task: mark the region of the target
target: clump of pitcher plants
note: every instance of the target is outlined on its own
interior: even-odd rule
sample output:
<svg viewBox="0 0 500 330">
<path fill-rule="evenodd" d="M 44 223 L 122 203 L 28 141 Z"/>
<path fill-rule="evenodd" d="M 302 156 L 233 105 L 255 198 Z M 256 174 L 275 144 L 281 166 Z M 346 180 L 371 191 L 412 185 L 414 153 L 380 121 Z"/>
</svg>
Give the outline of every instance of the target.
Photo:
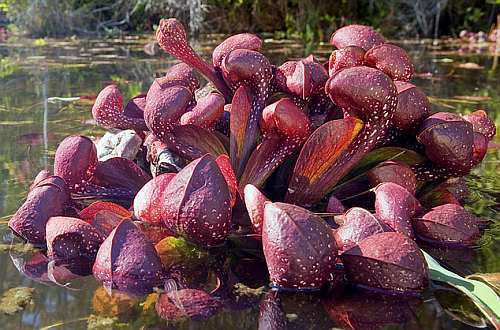
<svg viewBox="0 0 500 330">
<path fill-rule="evenodd" d="M 163 319 L 206 318 L 217 312 L 223 304 L 213 292 L 196 287 L 164 288 L 178 271 L 159 254 L 162 239 L 169 238 L 169 251 L 175 250 L 175 240 L 181 238 L 192 251 L 258 250 L 267 267 L 270 286 L 279 290 L 312 291 L 328 288 L 342 273 L 348 282 L 363 289 L 401 295 L 419 295 L 428 282 L 425 259 L 418 245 L 421 241 L 450 248 L 475 246 L 479 237 L 482 221 L 459 205 L 464 201 L 448 183 L 464 176 L 483 159 L 497 128 L 482 109 L 467 115 L 440 112 L 432 114 L 430 104 L 424 92 L 410 82 L 415 71 L 407 51 L 388 42 L 370 26 L 350 25 L 337 30 L 329 40 L 335 49 L 325 64 L 313 56 L 273 65 L 260 51 L 263 40 L 248 32 L 229 37 L 214 49 L 212 61 L 206 61 L 192 48 L 182 24 L 176 19 L 161 19 L 156 35 L 160 48 L 182 62 L 171 67 L 164 77 L 156 78 L 148 90 L 126 102 L 115 84 L 104 87 L 91 110 L 96 123 L 107 129 L 134 130 L 143 141 L 144 151 L 133 156 L 99 159 L 95 141 L 85 136 L 67 136 L 56 149 L 53 171 L 42 171 L 36 178 L 24 203 L 8 223 L 13 232 L 28 242 L 47 249 L 47 258 L 60 264 L 81 260 L 106 289 L 145 294 L 160 289 L 156 310 Z M 197 97 L 202 77 L 213 86 L 210 93 Z M 342 301 L 334 302 L 343 308 L 331 313 L 347 313 Z M 443 196 L 442 206 L 428 196 Z M 387 158 L 381 150 L 398 150 Z"/>
</svg>

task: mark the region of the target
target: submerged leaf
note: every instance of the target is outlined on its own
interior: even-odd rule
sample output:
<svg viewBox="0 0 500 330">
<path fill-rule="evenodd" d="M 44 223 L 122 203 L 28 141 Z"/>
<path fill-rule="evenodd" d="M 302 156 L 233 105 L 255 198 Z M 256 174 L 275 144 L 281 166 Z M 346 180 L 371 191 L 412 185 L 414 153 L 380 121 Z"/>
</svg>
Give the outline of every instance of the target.
<svg viewBox="0 0 500 330">
<path fill-rule="evenodd" d="M 221 301 L 205 292 L 197 289 L 182 289 L 160 294 L 156 303 L 156 309 L 158 314 L 162 319 L 174 321 L 180 320 L 186 318 L 190 318 L 196 320 L 202 320 L 207 319 L 217 313 L 223 306 Z"/>
<path fill-rule="evenodd" d="M 362 292 L 355 292 L 339 295 L 335 295 L 330 299 L 323 301 L 323 305 L 328 314 L 338 325 L 344 329 L 353 329 L 374 330 L 390 328 L 393 325 L 402 326 L 406 322 L 415 318 L 416 313 L 422 300 L 412 297 L 402 297 Z"/>
<path fill-rule="evenodd" d="M 482 313 L 477 307 L 466 295 L 464 295 L 459 291 L 449 287 L 441 288 L 437 287 L 439 289 L 432 291 L 435 298 L 439 303 L 444 311 L 451 316 L 454 320 L 458 320 L 466 325 L 477 328 L 487 328 L 488 324 L 486 319 Z"/>
<path fill-rule="evenodd" d="M 464 278 L 444 268 L 431 256 L 424 251 L 422 251 L 427 263 L 429 272 L 429 278 L 432 280 L 446 283 L 458 289 L 470 298 L 487 318 L 493 326 L 497 327 L 500 325 L 499 321 L 500 317 L 499 298 L 495 291 L 486 284 L 480 281 Z"/>
<path fill-rule="evenodd" d="M 136 307 L 137 299 L 126 294 L 121 292 L 114 292 L 110 295 L 104 287 L 98 287 L 95 291 L 92 300 L 92 306 L 94 310 L 99 316 L 110 317 L 118 317 L 122 316 L 126 318 L 130 317 Z"/>
<path fill-rule="evenodd" d="M 130 326 L 126 323 L 120 323 L 117 317 L 110 317 L 94 315 L 90 315 L 87 320 L 87 329 L 90 330 L 95 330 L 118 329 L 125 329 L 129 327 Z"/>
<path fill-rule="evenodd" d="M 27 307 L 34 304 L 33 299 L 34 288 L 22 287 L 16 287 L 8 290 L 4 293 L 0 301 L 0 312 L 4 314 L 12 315 L 23 310 Z"/>
<path fill-rule="evenodd" d="M 31 280 L 35 281 L 39 283 L 46 283 L 50 281 L 47 275 L 47 267 L 49 260 L 47 256 L 41 252 L 35 252 L 33 253 L 10 253 L 10 257 L 13 264 L 19 272 L 21 274 L 27 278 Z"/>
<path fill-rule="evenodd" d="M 285 330 L 287 321 L 285 313 L 282 305 L 281 300 L 277 292 L 270 291 L 265 293 L 260 302 L 259 306 L 258 329 L 281 330 Z"/>
</svg>

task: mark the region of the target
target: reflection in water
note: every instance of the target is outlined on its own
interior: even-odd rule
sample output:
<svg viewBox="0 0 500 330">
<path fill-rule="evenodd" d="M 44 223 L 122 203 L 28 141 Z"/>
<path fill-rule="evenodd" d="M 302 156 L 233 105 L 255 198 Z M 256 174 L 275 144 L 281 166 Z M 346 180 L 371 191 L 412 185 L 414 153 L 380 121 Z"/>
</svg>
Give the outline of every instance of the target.
<svg viewBox="0 0 500 330">
<path fill-rule="evenodd" d="M 423 302 L 419 299 L 377 295 L 364 292 L 357 292 L 353 293 L 347 293 L 340 297 L 334 297 L 324 301 L 324 308 L 332 319 L 343 328 L 350 329 L 379 329 L 390 325 L 405 324 L 414 319 L 418 306 Z"/>
<path fill-rule="evenodd" d="M 151 57 L 143 53 L 144 45 L 148 40 L 137 36 L 120 40 L 94 41 L 49 41 L 47 47 L 35 48 L 15 43 L 0 46 L 0 54 L 12 63 L 9 73 L 1 76 L 0 107 L 0 234 L 3 243 L 9 244 L 12 238 L 3 217 L 15 212 L 24 199 L 33 178 L 42 169 L 51 167 L 55 148 L 66 135 L 80 133 L 93 137 L 103 136 L 103 130 L 92 124 L 90 110 L 95 97 L 105 84 L 112 80 L 117 83 L 127 98 L 145 91 L 154 77 L 162 75 L 173 61 L 164 55 Z M 257 274 L 255 269 L 264 269 L 258 260 L 234 255 L 229 261 L 219 260 L 216 272 L 205 262 L 178 265 L 171 274 L 180 289 L 192 288 L 211 292 L 216 286 L 217 278 L 224 283 L 216 293 L 225 304 L 214 317 L 202 322 L 185 322 L 181 328 L 226 328 L 255 329 L 258 319 L 264 325 L 277 316 L 275 324 L 278 328 L 285 323 L 289 328 L 302 329 L 313 325 L 318 329 L 344 326 L 365 325 L 371 316 L 377 317 L 371 324 L 388 324 L 389 318 L 395 316 L 396 323 L 404 321 L 413 328 L 455 327 L 459 324 L 441 311 L 435 299 L 424 299 L 424 303 L 404 304 L 384 297 L 373 301 L 363 295 L 361 300 L 352 296 L 335 297 L 322 300 L 316 296 L 280 295 L 278 304 L 270 300 L 269 295 L 263 296 L 259 287 L 266 282 L 266 274 Z M 140 299 L 114 295 L 110 301 L 103 298 L 102 289 L 89 276 L 78 284 L 79 291 L 69 291 L 51 283 L 46 257 L 39 253 L 21 262 L 18 254 L 11 260 L 8 253 L 1 252 L 0 257 L 0 292 L 19 286 L 35 287 L 35 305 L 22 313 L 11 316 L 0 315 L 0 322 L 8 329 L 37 328 L 61 322 L 68 328 L 86 328 L 87 323 L 98 324 L 117 316 L 119 322 L 133 322 L 130 327 L 153 326 L 161 322 L 155 311 L 156 298 L 154 294 Z M 403 43 L 403 47 L 410 50 L 418 73 L 415 83 L 432 97 L 434 111 L 454 109 L 459 112 L 469 112 L 478 108 L 487 108 L 491 116 L 500 124 L 500 94 L 499 73 L 489 69 L 493 66 L 492 58 L 485 53 L 459 53 L 453 47 L 436 48 L 423 44 Z M 500 195 L 500 179 L 497 174 L 499 170 L 500 154 L 498 147 L 493 147 L 485 160 L 467 180 L 471 193 L 467 206 L 476 213 L 493 220 L 498 218 L 498 199 Z M 500 244 L 493 238 L 498 236 L 498 223 L 492 223 L 480 247 L 470 259 L 471 250 L 467 251 L 465 258 L 450 265 L 460 273 L 500 272 Z M 265 53 L 275 62 L 302 55 L 302 48 L 280 43 L 267 43 Z M 49 97 L 69 97 L 84 96 L 79 101 L 48 103 Z M 52 266 L 52 278 L 61 285 L 67 282 L 66 273 L 56 271 Z M 315 53 L 324 59 L 329 56 L 330 47 L 324 46 Z M 485 69 L 471 70 L 458 66 L 465 63 L 476 63 Z M 212 41 L 200 41 L 197 47 L 202 50 L 212 49 Z M 229 269 L 226 273 L 217 270 L 227 262 Z M 43 99 L 43 118 L 37 110 Z M 246 287 L 241 285 L 234 289 L 232 284 L 244 282 Z M 450 255 L 448 251 L 440 256 L 445 260 Z M 498 136 L 493 142 L 498 146 L 500 140 Z M 261 315 L 259 319 L 259 302 L 261 301 Z"/>
<path fill-rule="evenodd" d="M 258 327 L 263 330 L 268 329 L 277 330 L 286 329 L 286 316 L 283 310 L 281 300 L 277 292 L 270 291 L 263 296 L 259 305 L 259 312 Z"/>
</svg>

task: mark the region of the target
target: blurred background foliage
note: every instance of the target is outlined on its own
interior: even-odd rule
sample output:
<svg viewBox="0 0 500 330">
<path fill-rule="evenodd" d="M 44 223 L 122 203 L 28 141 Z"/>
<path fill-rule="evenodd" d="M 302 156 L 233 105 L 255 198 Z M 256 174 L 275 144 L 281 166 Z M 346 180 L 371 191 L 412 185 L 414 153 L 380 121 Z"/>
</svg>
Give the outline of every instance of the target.
<svg viewBox="0 0 500 330">
<path fill-rule="evenodd" d="M 183 20 L 192 33 L 233 33 L 242 31 L 271 32 L 277 38 L 300 38 L 307 44 L 312 46 L 327 39 L 331 32 L 340 26 L 353 22 L 372 25 L 389 37 L 437 37 L 443 35 L 457 36 L 462 29 L 489 31 L 496 20 L 500 0 L 299 0 L 0 0 L 0 25 L 9 25 L 10 28 L 34 37 L 55 37 L 77 35 L 96 35 L 100 36 L 115 35 L 124 31 L 128 33 L 151 31 L 161 17 L 175 16 Z"/>
</svg>

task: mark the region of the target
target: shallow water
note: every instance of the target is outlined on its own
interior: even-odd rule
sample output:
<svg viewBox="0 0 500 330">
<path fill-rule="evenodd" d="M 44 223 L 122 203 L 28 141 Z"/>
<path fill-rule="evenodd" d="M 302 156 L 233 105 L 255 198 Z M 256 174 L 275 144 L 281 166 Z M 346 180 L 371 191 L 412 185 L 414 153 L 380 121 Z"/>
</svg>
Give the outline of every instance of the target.
<svg viewBox="0 0 500 330">
<path fill-rule="evenodd" d="M 57 144 L 68 134 L 84 134 L 95 138 L 105 132 L 92 123 L 90 110 L 93 101 L 62 102 L 50 98 L 84 96 L 91 99 L 110 81 L 117 82 L 125 95 L 130 97 L 146 90 L 155 76 L 160 76 L 174 61 L 164 54 L 149 56 L 144 53 L 143 45 L 151 40 L 146 37 L 130 37 L 116 40 L 51 40 L 44 42 L 12 38 L 7 44 L 0 45 L 0 244 L 10 244 L 13 237 L 5 224 L 22 202 L 33 178 L 42 168 L 50 169 Z M 483 107 L 500 125 L 500 68 L 493 70 L 493 58 L 488 49 L 471 49 L 461 52 L 456 45 L 433 47 L 428 43 L 408 42 L 401 43 L 413 57 L 418 75 L 415 81 L 432 99 L 435 110 L 467 112 Z M 21 286 L 34 287 L 33 303 L 23 311 L 10 316 L 0 313 L 0 328 L 13 329 L 38 328 L 55 325 L 70 329 L 87 327 L 89 315 L 113 315 L 103 310 L 101 301 L 102 291 L 90 277 L 82 282 L 76 291 L 35 282 L 21 275 L 14 265 L 7 249 L 0 251 L 0 295 L 8 289 Z M 496 137 L 487 157 L 468 179 L 471 194 L 467 206 L 477 214 L 492 221 L 481 242 L 481 247 L 475 251 L 468 251 L 468 256 L 461 255 L 448 265 L 461 275 L 500 272 L 499 216 L 500 188 L 500 139 Z M 289 327 L 299 329 L 307 328 L 326 329 L 341 325 L 332 311 L 340 308 L 317 296 L 297 295 L 288 294 L 281 298 Z M 449 316 L 453 300 L 443 293 L 440 298 L 442 305 L 431 295 L 426 295 L 423 303 L 418 304 L 407 317 L 397 319 L 400 327 L 415 328 L 467 328 L 468 326 Z M 182 328 L 256 328 L 259 312 L 257 299 L 246 306 L 228 307 L 207 321 L 193 321 L 177 324 Z M 124 327 L 137 328 L 142 325 L 164 327 L 172 326 L 154 316 L 145 304 L 126 311 L 130 318 L 120 319 Z M 302 55 L 302 47 L 294 41 L 268 41 L 264 51 L 274 63 Z M 362 314 L 370 306 L 380 308 L 376 312 L 382 315 L 400 305 L 392 300 L 382 307 L 369 301 L 359 305 L 346 303 Z M 214 45 L 214 41 L 204 41 L 195 44 L 202 53 L 208 54 Z M 324 44 L 315 54 L 327 58 L 330 48 Z M 401 316 L 405 313 L 398 310 L 396 314 Z"/>
</svg>

